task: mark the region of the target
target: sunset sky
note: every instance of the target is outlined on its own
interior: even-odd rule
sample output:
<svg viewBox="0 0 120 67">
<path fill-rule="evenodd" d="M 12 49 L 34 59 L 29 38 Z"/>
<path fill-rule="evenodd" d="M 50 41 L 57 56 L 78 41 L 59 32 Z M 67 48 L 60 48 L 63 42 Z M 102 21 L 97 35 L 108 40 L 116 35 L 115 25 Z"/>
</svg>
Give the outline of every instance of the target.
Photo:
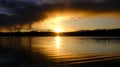
<svg viewBox="0 0 120 67">
<path fill-rule="evenodd" d="M 5 0 L 0 0 L 0 31 L 3 32 L 12 30 L 13 31 L 19 31 L 17 30 L 24 31 L 28 31 L 35 30 L 39 31 L 42 29 L 49 29 L 54 31 L 65 32 L 80 30 L 85 30 L 102 29 L 107 29 L 120 28 L 120 1 L 118 0 Z"/>
</svg>

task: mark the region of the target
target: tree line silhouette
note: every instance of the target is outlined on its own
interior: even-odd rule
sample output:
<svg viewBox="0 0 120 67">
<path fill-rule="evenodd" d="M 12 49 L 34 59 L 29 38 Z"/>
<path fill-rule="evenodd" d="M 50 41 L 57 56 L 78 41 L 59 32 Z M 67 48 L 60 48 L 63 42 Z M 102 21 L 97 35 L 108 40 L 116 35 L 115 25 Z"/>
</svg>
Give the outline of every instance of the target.
<svg viewBox="0 0 120 67">
<path fill-rule="evenodd" d="M 43 31 L 39 32 L 35 31 L 27 32 L 18 32 L 20 31 L 16 32 L 0 32 L 0 36 L 58 36 L 56 35 L 63 36 L 120 36 L 120 28 L 116 28 L 118 29 L 103 29 L 89 30 L 83 30 L 71 32 L 64 32 L 58 33 L 50 31 Z"/>
<path fill-rule="evenodd" d="M 74 32 L 70 32 L 64 34 L 66 35 L 71 36 L 75 35 L 73 36 L 120 36 L 120 28 L 116 29 L 103 29 L 89 30 L 83 30 Z"/>
</svg>

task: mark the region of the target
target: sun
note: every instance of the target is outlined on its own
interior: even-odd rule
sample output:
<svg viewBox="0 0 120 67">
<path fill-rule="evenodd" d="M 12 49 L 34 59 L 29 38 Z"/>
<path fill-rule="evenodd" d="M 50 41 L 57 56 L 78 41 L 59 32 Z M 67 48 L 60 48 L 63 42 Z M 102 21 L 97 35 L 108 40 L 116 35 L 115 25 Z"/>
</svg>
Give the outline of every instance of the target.
<svg viewBox="0 0 120 67">
<path fill-rule="evenodd" d="M 54 32 L 58 33 L 62 32 L 62 29 L 60 28 L 56 28 Z"/>
</svg>

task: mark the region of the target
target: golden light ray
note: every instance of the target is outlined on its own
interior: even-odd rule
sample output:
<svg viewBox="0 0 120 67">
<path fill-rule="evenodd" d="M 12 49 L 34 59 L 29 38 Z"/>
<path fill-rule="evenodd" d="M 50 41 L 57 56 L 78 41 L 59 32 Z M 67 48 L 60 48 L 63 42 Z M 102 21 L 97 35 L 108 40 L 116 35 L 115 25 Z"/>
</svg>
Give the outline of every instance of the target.
<svg viewBox="0 0 120 67">
<path fill-rule="evenodd" d="M 59 36 L 56 36 L 55 38 L 56 48 L 59 49 L 60 49 L 60 42 L 61 40 Z"/>
<path fill-rule="evenodd" d="M 43 24 L 45 25 L 41 25 L 44 26 L 49 26 L 47 28 L 51 29 L 55 32 L 62 32 L 64 30 L 60 28 L 64 28 L 61 26 L 63 25 L 62 22 L 66 20 L 66 17 L 64 16 L 54 16 L 56 17 L 51 17 L 45 20 Z M 41 26 L 40 26 L 40 27 L 41 27 Z"/>
<path fill-rule="evenodd" d="M 66 11 L 61 13 L 61 12 L 54 11 L 52 12 L 48 13 L 50 12 L 46 13 L 47 18 L 44 20 L 37 23 L 33 26 L 35 30 L 37 27 L 38 31 L 40 29 L 42 28 L 43 29 L 51 29 L 53 31 L 58 33 L 58 32 L 62 32 L 66 31 L 66 28 L 68 27 L 64 27 L 64 24 L 63 24 L 65 21 L 70 19 L 74 17 L 74 16 L 77 17 L 78 17 L 77 14 L 78 16 L 78 12 L 76 15 L 76 12 L 72 12 L 72 14 L 70 11 Z M 83 17 L 82 13 L 81 15 L 80 13 L 80 17 Z M 57 28 L 62 28 L 62 30 L 61 30 Z M 59 30 L 60 31 L 58 31 L 58 30 Z M 39 28 L 39 29 L 38 29 L 38 28 Z"/>
</svg>

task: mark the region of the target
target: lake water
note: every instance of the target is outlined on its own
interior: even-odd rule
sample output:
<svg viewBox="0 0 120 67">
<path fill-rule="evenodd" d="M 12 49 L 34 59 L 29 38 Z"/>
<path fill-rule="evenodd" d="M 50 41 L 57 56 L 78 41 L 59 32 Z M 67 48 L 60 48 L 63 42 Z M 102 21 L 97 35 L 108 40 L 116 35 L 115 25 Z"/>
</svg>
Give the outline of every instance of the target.
<svg viewBox="0 0 120 67">
<path fill-rule="evenodd" d="M 36 61 L 34 64 L 39 64 L 40 61 L 37 60 L 36 57 L 43 60 L 48 60 L 49 62 L 53 62 L 57 64 L 57 63 L 61 65 L 68 65 L 82 64 L 89 63 L 100 62 L 105 61 L 114 60 L 114 62 L 120 62 L 120 38 L 118 37 L 82 37 L 64 36 L 52 36 L 48 37 L 0 37 L 0 46 L 2 51 L 2 48 L 7 49 L 14 49 L 20 52 L 20 50 L 26 50 L 28 52 L 32 52 L 32 53 L 29 60 Z M 0 64 L 4 62 L 0 61 Z M 7 56 L 9 51 L 8 51 L 6 55 Z M 3 54 L 0 54 L 0 58 L 1 56 Z M 4 63 L 8 63 L 10 62 L 6 62 Z M 0 53 L 2 53 L 1 51 Z M 71 66 L 67 66 L 69 67 Z"/>
</svg>

